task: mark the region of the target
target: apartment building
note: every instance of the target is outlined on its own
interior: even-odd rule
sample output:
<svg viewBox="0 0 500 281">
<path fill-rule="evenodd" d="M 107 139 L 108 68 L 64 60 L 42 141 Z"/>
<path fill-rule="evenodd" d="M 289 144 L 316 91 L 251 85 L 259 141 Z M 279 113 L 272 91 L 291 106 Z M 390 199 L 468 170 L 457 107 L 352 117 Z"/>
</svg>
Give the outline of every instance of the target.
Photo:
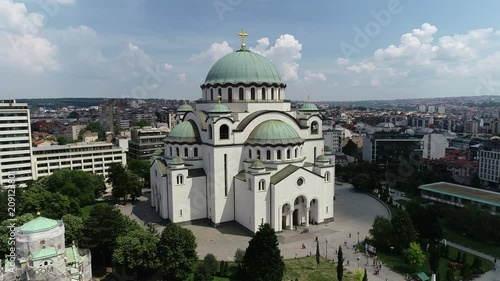
<svg viewBox="0 0 500 281">
<path fill-rule="evenodd" d="M 13 183 L 17 185 L 23 186 L 25 182 L 32 179 L 32 172 L 33 168 L 30 155 L 32 150 L 31 141 L 30 115 L 27 103 L 17 103 L 16 100 L 0 100 L 0 185 L 5 187 Z"/>
<path fill-rule="evenodd" d="M 479 164 L 479 178 L 489 186 L 495 188 L 499 188 L 500 182 L 500 140 L 494 140 L 492 141 L 485 141 L 481 146 L 478 152 Z"/>
<path fill-rule="evenodd" d="M 132 129 L 131 135 L 131 139 L 129 142 L 128 150 L 131 157 L 136 159 L 149 160 L 153 155 L 155 151 L 159 149 L 163 151 L 165 143 L 164 143 L 167 133 L 166 131 L 159 128 L 153 128 L 148 126 L 140 128 L 136 127 Z"/>
<path fill-rule="evenodd" d="M 362 156 L 364 161 L 373 162 L 384 164 L 394 163 L 398 161 L 400 156 L 408 159 L 416 151 L 422 151 L 424 144 L 424 140 L 422 139 L 414 138 L 408 135 L 397 133 L 376 133 L 363 138 L 363 147 Z"/>
<path fill-rule="evenodd" d="M 92 173 L 101 174 L 107 177 L 107 169 L 111 163 L 120 163 L 126 166 L 126 155 L 122 148 L 115 146 L 111 143 L 101 142 L 94 142 L 90 143 L 76 143 L 65 145 L 57 145 L 46 147 L 37 147 L 33 148 L 33 166 L 35 167 L 33 175 L 33 180 L 43 176 L 47 176 L 60 169 L 64 169 L 81 170 Z"/>
</svg>

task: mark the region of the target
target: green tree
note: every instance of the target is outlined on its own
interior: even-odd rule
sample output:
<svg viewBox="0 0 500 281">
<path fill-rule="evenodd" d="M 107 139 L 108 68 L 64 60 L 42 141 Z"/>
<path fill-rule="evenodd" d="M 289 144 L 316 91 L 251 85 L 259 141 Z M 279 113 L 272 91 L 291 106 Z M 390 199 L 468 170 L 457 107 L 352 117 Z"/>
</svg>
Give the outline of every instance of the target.
<svg viewBox="0 0 500 281">
<path fill-rule="evenodd" d="M 255 281 L 280 281 L 282 280 L 285 268 L 278 245 L 277 237 L 273 228 L 267 223 L 260 226 L 257 232 L 250 241 L 245 253 L 243 266 L 244 270 L 245 279 Z"/>
<path fill-rule="evenodd" d="M 69 214 L 64 214 L 62 218 L 64 224 L 65 232 L 65 240 L 66 245 L 69 245 L 73 243 L 73 241 L 78 242 L 82 239 L 83 235 L 83 231 L 84 223 L 83 219 L 81 217 Z"/>
<path fill-rule="evenodd" d="M 429 250 L 430 254 L 429 261 L 430 268 L 433 273 L 437 273 L 438 272 L 439 264 L 441 253 L 441 248 L 439 244 L 437 243 L 431 243 Z"/>
<path fill-rule="evenodd" d="M 111 257 L 114 248 L 116 248 L 118 236 L 123 235 L 128 230 L 125 228 L 124 217 L 117 208 L 109 205 L 97 205 L 91 209 L 89 218 L 84 221 L 83 236 L 81 242 L 82 246 L 91 250 L 94 258 L 99 254 L 101 255 L 103 264 L 107 264 Z"/>
<path fill-rule="evenodd" d="M 358 151 L 358 146 L 350 139 L 349 139 L 346 145 L 342 148 L 342 152 L 353 157 L 358 158 L 359 154 Z"/>
<path fill-rule="evenodd" d="M 208 270 L 212 276 L 216 276 L 215 275 L 217 272 L 218 266 L 219 264 L 217 260 L 214 255 L 209 253 L 204 257 L 203 262 L 204 265 Z"/>
<path fill-rule="evenodd" d="M 464 264 L 460 272 L 460 274 L 464 279 L 468 280 L 468 279 L 472 274 L 471 270 L 471 266 L 468 264 Z"/>
<path fill-rule="evenodd" d="M 320 253 L 319 246 L 319 242 L 320 241 L 316 240 L 317 243 L 316 248 L 316 259 L 317 267 L 319 266 L 320 260 Z"/>
<path fill-rule="evenodd" d="M 470 185 L 475 188 L 483 188 L 481 182 L 480 178 L 479 178 L 478 174 L 476 174 L 472 177 Z"/>
<path fill-rule="evenodd" d="M 221 277 L 225 277 L 226 275 L 226 273 L 225 268 L 226 270 L 225 264 L 226 262 L 222 260 L 220 261 L 220 265 L 219 272 Z"/>
<path fill-rule="evenodd" d="M 366 267 L 364 270 L 363 281 L 368 281 L 368 276 Z"/>
<path fill-rule="evenodd" d="M 409 246 L 410 243 L 418 240 L 418 234 L 414 228 L 410 217 L 406 211 L 400 210 L 394 214 L 391 223 L 393 232 L 392 240 L 396 251 L 401 251 Z"/>
<path fill-rule="evenodd" d="M 409 248 L 408 248 L 403 251 L 403 255 L 406 263 L 410 265 L 411 266 L 413 270 L 415 270 L 421 266 L 422 266 L 423 262 L 425 261 L 426 257 L 421 248 L 419 244 L 415 242 L 411 242 Z"/>
<path fill-rule="evenodd" d="M 69 142 L 68 141 L 65 137 L 61 136 L 57 138 L 57 143 L 60 145 L 65 145 Z"/>
<path fill-rule="evenodd" d="M 369 232 L 373 239 L 375 246 L 379 249 L 383 249 L 388 250 L 391 244 L 392 230 L 392 226 L 390 221 L 386 218 L 378 215 L 375 219 L 371 229 L 370 228 Z"/>
<path fill-rule="evenodd" d="M 360 173 L 360 174 L 353 178 L 351 182 L 355 190 L 362 191 L 371 191 L 374 189 L 373 180 L 368 173 Z"/>
<path fill-rule="evenodd" d="M 466 253 L 463 253 L 461 258 L 461 262 L 464 266 L 467 262 L 466 257 L 467 259 Z"/>
<path fill-rule="evenodd" d="M 139 270 L 154 270 L 159 268 L 160 264 L 157 255 L 157 248 L 158 238 L 154 235 L 146 230 L 142 229 L 136 229 L 118 237 L 116 243 L 116 247 L 113 253 L 113 263 L 131 270 L 135 270 L 138 276 Z"/>
<path fill-rule="evenodd" d="M 195 279 L 193 280 L 200 281 L 212 281 L 214 278 L 210 271 L 205 264 L 202 263 L 197 266 L 195 273 Z"/>
<path fill-rule="evenodd" d="M 8 210 L 9 206 L 8 207 L 9 199 L 8 192 L 10 192 L 6 189 L 4 189 L 0 184 L 0 221 L 5 221 L 3 220 L 11 219 L 10 218 Z M 12 195 L 12 192 L 17 193 L 17 197 L 19 193 L 19 190 L 15 189 L 9 189 Z M 12 197 L 10 198 L 14 198 L 16 197 Z"/>
<path fill-rule="evenodd" d="M 83 140 L 82 139 L 83 134 L 87 131 L 96 132 L 98 133 L 98 140 L 103 141 L 106 139 L 104 128 L 102 126 L 99 122 L 91 122 L 84 128 L 82 128 L 79 134 L 79 140 Z"/>
<path fill-rule="evenodd" d="M 62 169 L 57 171 L 48 177 L 42 179 L 47 190 L 51 192 L 58 192 L 71 198 L 77 200 L 78 205 L 81 207 L 93 204 L 96 198 L 100 196 L 104 193 L 105 189 L 104 176 L 90 173 L 79 170 Z"/>
<path fill-rule="evenodd" d="M 141 191 L 143 186 L 139 177 L 135 174 L 119 163 L 111 163 L 108 169 L 108 178 L 107 182 L 112 185 L 112 194 L 115 198 L 119 199 L 123 198 L 124 199 L 128 198 L 129 196 L 134 200 L 141 195 Z"/>
<path fill-rule="evenodd" d="M 46 217 L 54 219 L 60 219 L 65 214 L 80 214 L 80 209 L 76 200 L 70 198 L 58 192 L 53 193 L 47 190 L 42 186 L 38 184 L 34 184 L 20 195 L 18 203 L 18 208 L 21 213 L 36 213 L 39 211 Z"/>
<path fill-rule="evenodd" d="M 457 262 L 461 262 L 462 258 L 462 253 L 459 251 L 457 251 L 456 260 Z"/>
<path fill-rule="evenodd" d="M 137 121 L 132 125 L 135 126 L 143 127 L 147 126 L 151 126 L 150 122 L 149 121 L 144 119 L 141 119 Z"/>
<path fill-rule="evenodd" d="M 241 270 L 244 257 L 245 253 L 246 252 L 242 249 L 238 248 L 235 253 L 234 257 L 234 261 L 238 264 L 238 269 Z"/>
<path fill-rule="evenodd" d="M 193 264 L 197 261 L 196 244 L 195 238 L 192 232 L 173 223 L 168 223 L 162 232 L 158 246 L 158 255 L 163 266 L 165 272 L 169 280 L 185 280 L 191 271 Z"/>
<path fill-rule="evenodd" d="M 142 179 L 144 188 L 145 187 L 149 187 L 150 185 L 150 166 L 151 164 L 149 160 L 128 159 L 127 162 L 127 168 L 132 172 Z"/>
<path fill-rule="evenodd" d="M 342 248 L 340 245 L 339 248 L 337 256 L 337 277 L 338 281 L 342 281 L 343 279 L 344 266 L 343 265 L 344 260 L 343 255 Z"/>
</svg>

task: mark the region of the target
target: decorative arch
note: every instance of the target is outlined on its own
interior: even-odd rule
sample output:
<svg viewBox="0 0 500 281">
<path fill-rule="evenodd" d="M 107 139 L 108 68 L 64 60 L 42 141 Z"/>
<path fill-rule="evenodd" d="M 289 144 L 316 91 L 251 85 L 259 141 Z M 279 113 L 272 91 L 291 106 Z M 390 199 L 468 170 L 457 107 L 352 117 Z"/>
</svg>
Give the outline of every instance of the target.
<svg viewBox="0 0 500 281">
<path fill-rule="evenodd" d="M 233 101 L 232 88 L 229 88 L 228 91 L 228 102 L 231 103 Z"/>
<path fill-rule="evenodd" d="M 264 86 L 262 89 L 262 100 L 266 100 L 266 89 Z"/>
<path fill-rule="evenodd" d="M 266 160 L 271 160 L 271 150 L 268 149 L 266 152 Z"/>
<path fill-rule="evenodd" d="M 287 160 L 291 159 L 291 151 L 289 147 L 286 151 L 286 158 Z"/>
<path fill-rule="evenodd" d="M 255 88 L 252 87 L 251 90 L 251 100 L 255 100 Z"/>
<path fill-rule="evenodd" d="M 295 156 L 294 154 L 295 158 L 299 158 L 299 149 L 297 146 L 295 149 L 295 154 L 294 152 Z"/>
<path fill-rule="evenodd" d="M 263 179 L 262 178 L 259 182 L 258 190 L 261 191 L 265 191 L 266 189 L 266 181 Z"/>
<path fill-rule="evenodd" d="M 194 149 L 194 157 L 198 157 L 198 149 L 196 146 Z"/>
<path fill-rule="evenodd" d="M 185 147 L 184 150 L 184 157 L 186 157 L 186 159 L 189 155 L 189 151 L 188 147 Z"/>
<path fill-rule="evenodd" d="M 317 224 L 319 221 L 319 202 L 317 198 L 313 198 L 310 203 L 309 206 L 310 207 L 308 216 L 309 218 L 309 223 L 312 224 Z"/>
<path fill-rule="evenodd" d="M 311 124 L 310 129 L 310 133 L 314 135 L 317 135 L 319 132 L 319 125 L 317 121 L 313 121 Z"/>
<path fill-rule="evenodd" d="M 244 100 L 244 90 L 241 86 L 239 89 L 239 100 Z"/>
<path fill-rule="evenodd" d="M 225 124 L 222 124 L 219 128 L 219 139 L 224 140 L 230 139 L 229 138 L 229 126 Z"/>
<path fill-rule="evenodd" d="M 330 180 L 330 173 L 328 170 L 325 174 L 324 178 L 325 182 L 329 182 Z"/>
<path fill-rule="evenodd" d="M 279 148 L 277 151 L 277 160 L 281 160 L 282 158 L 282 152 Z"/>
</svg>

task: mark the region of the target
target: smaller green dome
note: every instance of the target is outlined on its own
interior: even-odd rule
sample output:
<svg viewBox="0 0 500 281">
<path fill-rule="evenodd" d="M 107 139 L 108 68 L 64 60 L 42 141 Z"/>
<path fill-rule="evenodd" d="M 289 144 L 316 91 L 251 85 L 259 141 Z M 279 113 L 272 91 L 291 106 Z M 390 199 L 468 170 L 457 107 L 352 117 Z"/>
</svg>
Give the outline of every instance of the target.
<svg viewBox="0 0 500 281">
<path fill-rule="evenodd" d="M 183 159 L 178 156 L 177 156 L 168 164 L 173 165 L 184 165 L 184 163 Z"/>
<path fill-rule="evenodd" d="M 305 140 L 301 139 L 296 130 L 288 124 L 283 121 L 279 120 L 268 120 L 261 123 L 256 127 L 252 131 L 249 136 L 247 140 L 247 144 L 266 145 L 287 145 L 303 143 Z"/>
<path fill-rule="evenodd" d="M 324 156 L 326 155 L 322 154 L 318 156 L 317 156 L 315 160 L 315 162 L 326 163 L 330 162 L 329 161 L 329 159 Z"/>
<path fill-rule="evenodd" d="M 303 105 L 299 110 L 300 111 L 319 111 L 318 107 L 314 104 L 310 103 L 307 103 Z"/>
<path fill-rule="evenodd" d="M 187 112 L 194 111 L 193 107 L 190 105 L 186 103 L 184 104 L 183 104 L 177 108 L 177 112 Z"/>
<path fill-rule="evenodd" d="M 46 231 L 50 230 L 59 226 L 59 222 L 55 220 L 39 216 L 33 220 L 30 221 L 19 227 L 19 231 L 23 232 L 24 233 L 37 233 Z"/>
<path fill-rule="evenodd" d="M 180 123 L 173 128 L 166 138 L 166 142 L 183 143 L 197 143 L 201 142 L 198 129 L 196 125 L 193 120 L 189 120 Z"/>
<path fill-rule="evenodd" d="M 332 151 L 332 147 L 331 149 L 330 147 L 325 145 L 324 147 L 324 151 L 327 152 Z"/>
<path fill-rule="evenodd" d="M 249 167 L 252 169 L 260 170 L 265 169 L 265 167 L 263 163 L 258 159 Z"/>
<path fill-rule="evenodd" d="M 210 108 L 208 112 L 211 113 L 230 113 L 231 111 L 227 106 L 221 103 L 217 103 Z"/>
</svg>

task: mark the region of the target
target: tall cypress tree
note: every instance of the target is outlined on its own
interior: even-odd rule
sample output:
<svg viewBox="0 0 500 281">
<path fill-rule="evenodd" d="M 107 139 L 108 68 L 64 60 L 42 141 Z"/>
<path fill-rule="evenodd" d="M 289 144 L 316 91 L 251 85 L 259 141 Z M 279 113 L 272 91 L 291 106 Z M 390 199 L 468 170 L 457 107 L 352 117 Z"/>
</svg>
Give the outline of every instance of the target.
<svg viewBox="0 0 500 281">
<path fill-rule="evenodd" d="M 366 267 L 364 271 L 363 281 L 368 281 L 368 276 Z"/>
<path fill-rule="evenodd" d="M 260 226 L 258 232 L 254 235 L 247 248 L 243 260 L 244 280 L 261 281 L 281 281 L 284 274 L 285 266 L 281 256 L 281 253 L 278 247 L 278 240 L 274 230 L 268 223 L 267 223 Z"/>
<path fill-rule="evenodd" d="M 317 266 L 319 266 L 320 260 L 320 255 L 319 246 L 319 242 L 320 241 L 316 240 L 317 244 L 316 251 L 316 260 Z"/>
<path fill-rule="evenodd" d="M 337 258 L 338 262 L 337 267 L 337 277 L 338 281 L 342 281 L 343 277 L 343 269 L 344 271 L 343 263 L 344 261 L 343 254 L 341 246 L 339 246 L 338 254 Z"/>
<path fill-rule="evenodd" d="M 441 248 L 439 244 L 432 243 L 429 249 L 430 253 L 429 262 L 430 268 L 433 273 L 437 273 L 438 271 L 439 263 L 441 254 L 440 252 Z"/>
</svg>

